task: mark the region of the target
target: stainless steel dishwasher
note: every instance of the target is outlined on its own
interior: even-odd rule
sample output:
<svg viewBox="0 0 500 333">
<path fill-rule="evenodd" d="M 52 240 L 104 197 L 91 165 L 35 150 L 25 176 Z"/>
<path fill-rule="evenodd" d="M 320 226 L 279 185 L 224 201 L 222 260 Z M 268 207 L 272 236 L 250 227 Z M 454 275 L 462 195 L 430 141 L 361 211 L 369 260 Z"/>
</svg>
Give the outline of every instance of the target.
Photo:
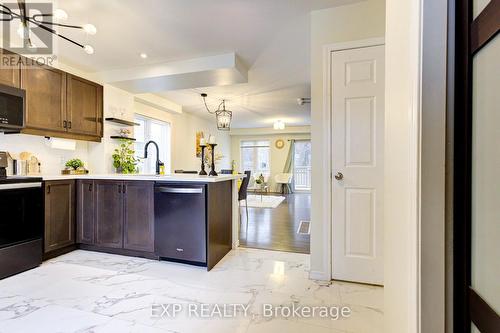
<svg viewBox="0 0 500 333">
<path fill-rule="evenodd" d="M 160 258 L 188 262 L 201 265 L 206 265 L 207 260 L 206 223 L 206 185 L 203 184 L 155 183 L 155 252 Z"/>
</svg>

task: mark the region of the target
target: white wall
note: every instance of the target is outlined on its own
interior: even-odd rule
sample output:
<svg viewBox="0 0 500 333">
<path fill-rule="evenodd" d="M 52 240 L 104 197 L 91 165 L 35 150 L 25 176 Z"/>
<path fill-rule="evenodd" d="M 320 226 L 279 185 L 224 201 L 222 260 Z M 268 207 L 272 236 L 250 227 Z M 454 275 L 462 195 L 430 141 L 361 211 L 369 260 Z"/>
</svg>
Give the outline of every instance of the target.
<svg viewBox="0 0 500 333">
<path fill-rule="evenodd" d="M 217 169 L 230 167 L 231 157 L 231 143 L 229 132 L 217 131 L 215 117 L 211 119 L 206 119 L 186 113 L 179 113 L 176 107 L 176 112 L 170 113 L 161 108 L 157 108 L 140 103 L 134 101 L 134 95 L 107 84 L 103 84 L 103 107 L 104 117 L 121 117 L 132 121 L 135 112 L 171 123 L 172 133 L 172 169 L 199 170 L 201 161 L 195 157 L 195 132 L 204 131 L 205 135 L 212 134 L 216 136 L 219 144 L 215 150 L 224 155 L 224 159 L 217 163 Z M 119 145 L 119 141 L 110 138 L 111 135 L 116 135 L 121 127 L 105 121 L 104 126 L 104 135 L 101 143 L 77 141 L 76 151 L 68 151 L 53 149 L 47 146 L 45 137 L 21 134 L 11 135 L 0 134 L 0 151 L 7 151 L 18 154 L 24 151 L 30 152 L 38 157 L 42 165 L 42 174 L 47 175 L 59 174 L 64 167 L 65 162 L 72 158 L 79 158 L 83 160 L 87 168 L 93 173 L 99 174 L 108 173 L 114 173 L 111 156 L 114 150 Z M 100 78 L 60 63 L 56 67 L 96 82 L 100 82 Z"/>
<path fill-rule="evenodd" d="M 444 167 L 436 168 L 443 156 L 443 120 L 444 110 L 441 98 L 442 90 L 442 69 L 439 65 L 442 61 L 442 51 L 444 46 L 441 42 L 438 48 L 429 48 L 427 52 L 431 55 L 428 60 L 436 63 L 432 76 L 424 70 L 423 78 L 435 78 L 427 83 L 434 84 L 434 91 L 430 91 L 425 81 L 421 81 L 422 70 L 421 65 L 421 10 L 422 0 L 405 1 L 395 0 L 387 0 L 386 42 L 386 79 L 385 196 L 386 194 L 384 241 L 385 265 L 384 314 L 385 332 L 390 333 L 443 332 L 444 328 L 431 317 L 425 317 L 435 310 L 434 317 L 443 317 L 442 299 L 444 276 L 441 276 L 441 281 L 423 279 L 420 284 L 418 278 L 419 270 L 431 268 L 430 261 L 437 263 L 436 270 L 430 273 L 434 276 L 442 274 L 442 254 L 438 249 L 432 258 L 431 247 L 422 250 L 420 246 L 433 246 L 432 242 L 426 243 L 434 236 L 428 234 L 433 232 L 444 244 L 444 234 L 437 215 L 443 212 L 431 212 L 443 203 L 441 196 Z M 442 37 L 443 31 L 439 21 L 436 30 L 428 29 L 430 34 L 434 34 L 436 40 Z M 437 189 L 433 194 L 435 202 L 430 203 L 425 198 L 421 201 L 420 196 Z M 432 304 L 425 297 L 428 292 L 434 292 L 438 301 Z M 435 227 L 419 229 L 428 222 Z M 422 100 L 428 92 L 430 104 Z M 425 112 L 421 111 L 422 106 L 428 108 Z M 424 305 L 429 308 L 420 310 Z M 421 257 L 421 252 L 428 255 Z M 433 286 L 432 281 L 438 282 Z M 435 182 L 429 186 L 428 182 Z"/>
<path fill-rule="evenodd" d="M 290 147 L 290 142 L 287 140 L 295 139 L 299 140 L 310 139 L 310 134 L 291 134 L 283 133 L 281 134 L 236 135 L 231 136 L 231 155 L 234 161 L 235 160 L 239 171 L 244 171 L 241 167 L 241 156 L 240 151 L 241 141 L 246 140 L 270 140 L 270 163 L 271 173 L 269 181 L 270 187 L 270 191 L 277 191 L 274 180 L 274 176 L 279 173 L 282 173 L 288 154 Z M 285 140 L 285 146 L 281 149 L 276 148 L 275 143 L 279 139 Z M 252 132 L 249 128 L 246 132 Z M 257 134 L 260 130 L 256 129 Z"/>
<path fill-rule="evenodd" d="M 223 155 L 223 159 L 216 163 L 216 169 L 219 170 L 223 168 L 230 168 L 231 162 L 231 140 L 228 132 L 217 130 L 215 119 L 207 119 L 195 116 L 188 113 L 176 113 L 166 112 L 140 102 L 135 102 L 133 111 L 139 114 L 170 123 L 172 132 L 171 134 L 172 146 L 171 150 L 172 172 L 177 169 L 190 170 L 200 170 L 200 159 L 196 157 L 196 132 L 203 131 L 205 136 L 214 135 L 217 139 L 217 146 L 215 152 Z"/>
<path fill-rule="evenodd" d="M 364 2 L 311 12 L 311 89 L 312 103 L 311 107 L 312 129 L 311 127 L 313 152 L 312 159 L 313 172 L 312 183 L 312 199 L 311 254 L 311 275 L 317 278 L 329 279 L 331 275 L 330 263 L 325 249 L 331 245 L 325 243 L 323 236 L 325 232 L 323 224 L 328 207 L 321 201 L 322 193 L 329 184 L 328 156 L 323 153 L 323 143 L 331 139 L 325 135 L 324 126 L 328 126 L 326 112 L 323 108 L 324 95 L 323 84 L 324 67 L 323 60 L 323 46 L 330 44 L 379 37 L 383 37 L 385 33 L 385 0 L 369 0 Z"/>
<path fill-rule="evenodd" d="M 45 137 L 20 134 L 11 134 L 7 135 L 0 133 L 0 151 L 7 151 L 13 154 L 17 155 L 22 152 L 29 152 L 38 158 L 41 163 L 42 174 L 53 174 L 60 173 L 60 170 L 64 169 L 65 162 L 73 158 L 79 158 L 88 163 L 88 142 L 77 141 L 76 150 L 72 151 L 53 149 L 48 146 L 48 141 Z"/>
</svg>

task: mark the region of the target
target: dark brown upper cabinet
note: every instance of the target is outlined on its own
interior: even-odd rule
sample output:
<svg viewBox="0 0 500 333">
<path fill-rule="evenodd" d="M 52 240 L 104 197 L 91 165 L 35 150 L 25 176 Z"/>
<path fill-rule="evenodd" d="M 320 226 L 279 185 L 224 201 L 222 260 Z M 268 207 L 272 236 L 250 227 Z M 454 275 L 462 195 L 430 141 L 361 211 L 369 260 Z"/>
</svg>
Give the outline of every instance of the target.
<svg viewBox="0 0 500 333">
<path fill-rule="evenodd" d="M 67 123 L 66 118 L 66 73 L 57 69 L 46 67 L 30 66 L 22 65 L 21 72 L 21 88 L 26 90 L 26 126 L 28 129 L 43 130 L 49 132 L 65 132 Z"/>
<path fill-rule="evenodd" d="M 131 181 L 123 183 L 124 189 L 124 249 L 149 252 L 154 252 L 154 183 L 143 181 Z"/>
<path fill-rule="evenodd" d="M 102 137 L 103 125 L 102 117 L 103 113 L 102 105 L 103 99 L 103 87 L 95 83 L 70 74 L 67 74 L 67 117 L 68 123 L 67 125 L 69 133 L 72 133 L 97 137 Z"/>
<path fill-rule="evenodd" d="M 64 180 L 62 181 L 55 181 L 45 182 L 45 221 L 44 244 L 44 253 L 46 253 L 66 247 L 75 244 L 75 180 Z"/>
<path fill-rule="evenodd" d="M 20 88 L 26 90 L 26 104 L 25 127 L 21 133 L 51 137 L 57 137 L 80 140 L 100 142 L 103 135 L 103 87 L 96 83 L 48 66 L 39 66 L 32 60 L 10 52 L 6 50 L 0 49 L 0 84 Z"/>
<path fill-rule="evenodd" d="M 19 60 L 21 56 L 2 49 L 0 49 L 0 84 L 1 84 L 13 87 L 20 88 L 21 82 L 21 69 Z"/>
</svg>

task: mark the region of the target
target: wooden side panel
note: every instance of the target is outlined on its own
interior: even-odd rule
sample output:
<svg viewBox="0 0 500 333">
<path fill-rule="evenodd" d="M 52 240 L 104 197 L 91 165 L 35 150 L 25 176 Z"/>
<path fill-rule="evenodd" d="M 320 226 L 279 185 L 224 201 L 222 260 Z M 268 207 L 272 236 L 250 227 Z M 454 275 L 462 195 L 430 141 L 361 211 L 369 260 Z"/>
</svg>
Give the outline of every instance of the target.
<svg viewBox="0 0 500 333">
<path fill-rule="evenodd" d="M 223 182 L 209 183 L 208 187 L 207 206 L 207 269 L 210 270 L 232 249 L 232 190 L 231 181 L 225 181 Z"/>
</svg>

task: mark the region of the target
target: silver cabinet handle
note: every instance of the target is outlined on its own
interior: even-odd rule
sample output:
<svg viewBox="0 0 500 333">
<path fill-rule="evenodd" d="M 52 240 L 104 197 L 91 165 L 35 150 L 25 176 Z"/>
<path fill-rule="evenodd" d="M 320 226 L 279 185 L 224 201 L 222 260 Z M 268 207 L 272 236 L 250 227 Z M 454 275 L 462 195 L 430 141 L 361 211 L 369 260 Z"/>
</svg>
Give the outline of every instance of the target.
<svg viewBox="0 0 500 333">
<path fill-rule="evenodd" d="M 335 177 L 336 180 L 342 180 L 344 177 L 342 173 L 341 172 L 337 172 L 334 177 Z"/>
<path fill-rule="evenodd" d="M 181 188 L 163 187 L 156 187 L 156 189 L 158 192 L 165 193 L 169 193 L 188 194 L 199 194 L 203 193 L 203 188 Z"/>
<path fill-rule="evenodd" d="M 181 252 L 183 252 L 185 250 L 181 248 L 176 248 L 176 251 Z"/>
</svg>

